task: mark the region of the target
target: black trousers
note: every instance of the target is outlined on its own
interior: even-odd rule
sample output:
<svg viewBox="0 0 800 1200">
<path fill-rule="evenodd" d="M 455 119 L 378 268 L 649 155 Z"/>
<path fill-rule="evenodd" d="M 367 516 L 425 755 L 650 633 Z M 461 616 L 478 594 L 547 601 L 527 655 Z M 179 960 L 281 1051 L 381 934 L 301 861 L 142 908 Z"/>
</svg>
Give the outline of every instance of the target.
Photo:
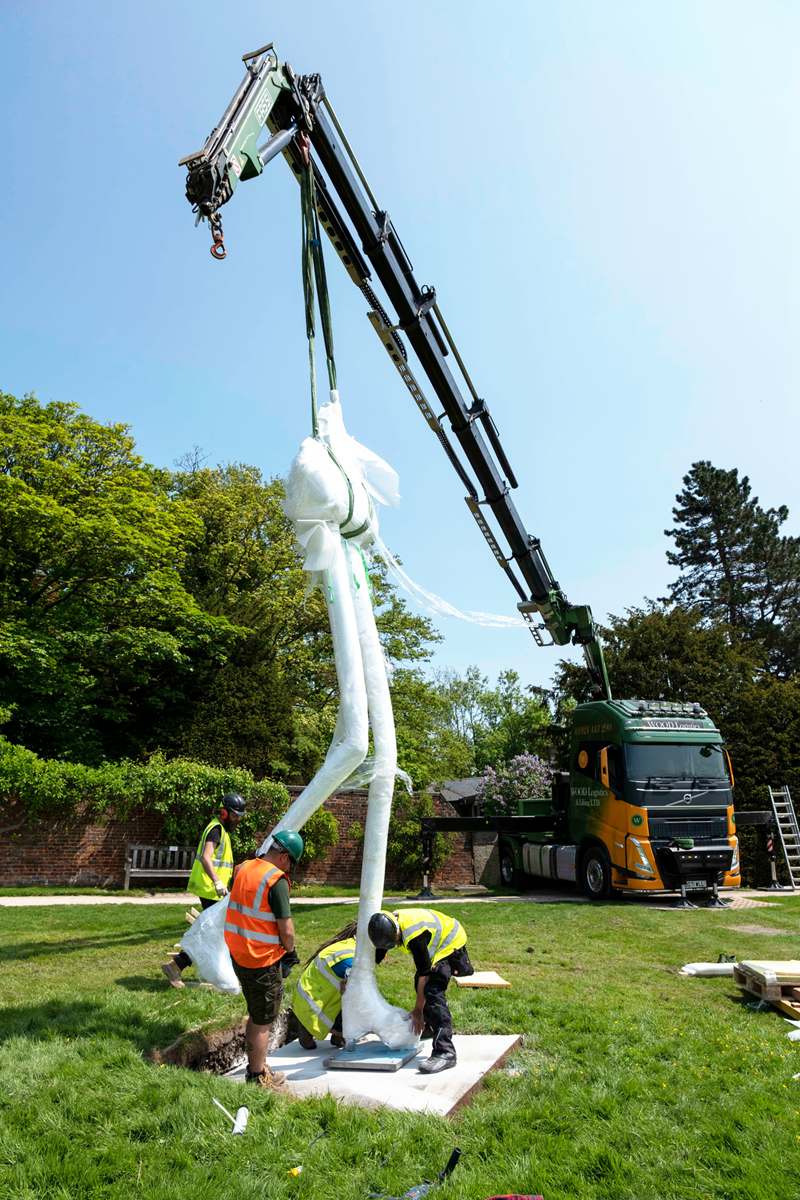
<svg viewBox="0 0 800 1200">
<path fill-rule="evenodd" d="M 446 999 L 446 992 L 451 976 L 467 976 L 475 973 L 465 946 L 438 962 L 433 967 L 425 985 L 424 994 L 425 1003 L 423 1013 L 425 1022 L 433 1034 L 432 1056 L 443 1056 L 455 1053 L 453 1042 L 452 1018 Z M 419 980 L 418 973 L 415 977 L 415 990 Z"/>
<path fill-rule="evenodd" d="M 181 971 L 192 965 L 191 957 L 184 951 L 182 950 L 173 956 L 173 960 Z M 202 910 L 207 909 L 217 902 L 216 899 L 203 898 L 199 898 Z"/>
</svg>

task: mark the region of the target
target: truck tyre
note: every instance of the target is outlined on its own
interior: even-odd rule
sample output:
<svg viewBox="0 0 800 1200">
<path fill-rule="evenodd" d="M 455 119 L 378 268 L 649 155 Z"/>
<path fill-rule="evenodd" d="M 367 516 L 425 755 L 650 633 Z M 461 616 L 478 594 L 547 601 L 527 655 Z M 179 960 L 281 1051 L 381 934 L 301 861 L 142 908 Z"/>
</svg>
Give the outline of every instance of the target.
<svg viewBox="0 0 800 1200">
<path fill-rule="evenodd" d="M 518 888 L 522 886 L 524 874 L 516 868 L 513 852 L 507 845 L 501 845 L 500 850 L 500 876 L 501 884 L 506 887 L 513 887 Z"/>
<path fill-rule="evenodd" d="M 582 854 L 580 859 L 579 880 L 583 892 L 590 900 L 602 900 L 607 899 L 612 895 L 611 874 L 611 865 L 608 853 L 602 845 L 588 847 Z"/>
</svg>

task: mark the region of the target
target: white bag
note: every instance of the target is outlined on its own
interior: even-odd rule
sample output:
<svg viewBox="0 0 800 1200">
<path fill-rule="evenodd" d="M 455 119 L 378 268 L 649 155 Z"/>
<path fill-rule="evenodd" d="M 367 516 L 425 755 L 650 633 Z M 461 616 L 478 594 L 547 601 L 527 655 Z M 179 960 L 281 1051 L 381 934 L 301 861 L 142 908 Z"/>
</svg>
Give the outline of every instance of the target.
<svg viewBox="0 0 800 1200">
<path fill-rule="evenodd" d="M 239 995 L 241 989 L 238 979 L 235 975 L 229 950 L 224 937 L 224 928 L 229 898 L 225 897 L 202 912 L 181 939 L 181 947 L 190 957 L 200 978 L 222 992 Z"/>
</svg>

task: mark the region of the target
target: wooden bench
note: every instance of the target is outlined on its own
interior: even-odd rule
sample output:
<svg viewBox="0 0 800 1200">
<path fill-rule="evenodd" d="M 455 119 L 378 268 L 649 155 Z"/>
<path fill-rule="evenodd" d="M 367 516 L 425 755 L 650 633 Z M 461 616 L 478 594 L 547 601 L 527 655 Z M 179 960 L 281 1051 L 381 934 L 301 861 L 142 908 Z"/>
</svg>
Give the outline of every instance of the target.
<svg viewBox="0 0 800 1200">
<path fill-rule="evenodd" d="M 194 849 L 190 847 L 172 846 L 153 846 L 134 844 L 127 844 L 126 851 L 125 880 L 124 889 L 129 891 L 131 878 L 138 877 L 177 879 L 187 877 L 191 871 L 195 854 Z"/>
</svg>

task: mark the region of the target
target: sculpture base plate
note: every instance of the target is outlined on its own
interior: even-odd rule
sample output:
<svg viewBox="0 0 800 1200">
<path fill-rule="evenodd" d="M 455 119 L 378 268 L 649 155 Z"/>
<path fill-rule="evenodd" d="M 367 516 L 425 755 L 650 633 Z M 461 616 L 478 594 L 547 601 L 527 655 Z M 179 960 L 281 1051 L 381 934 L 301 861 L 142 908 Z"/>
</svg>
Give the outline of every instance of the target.
<svg viewBox="0 0 800 1200">
<path fill-rule="evenodd" d="M 402 1048 L 391 1048 L 379 1040 L 371 1039 L 356 1043 L 352 1048 L 342 1049 L 324 1060 L 325 1068 L 336 1070 L 348 1070 L 394 1072 L 398 1070 L 421 1052 L 421 1045 Z"/>
</svg>

